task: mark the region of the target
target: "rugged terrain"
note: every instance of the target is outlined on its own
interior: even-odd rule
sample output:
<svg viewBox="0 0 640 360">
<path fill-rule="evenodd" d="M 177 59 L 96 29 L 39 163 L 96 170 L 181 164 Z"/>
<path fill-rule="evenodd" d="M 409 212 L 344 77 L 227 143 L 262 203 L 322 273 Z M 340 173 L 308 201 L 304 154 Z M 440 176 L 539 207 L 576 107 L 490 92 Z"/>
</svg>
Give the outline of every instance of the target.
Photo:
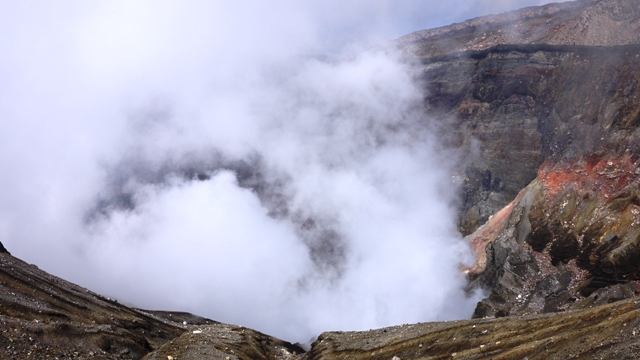
<svg viewBox="0 0 640 360">
<path fill-rule="evenodd" d="M 451 145 L 477 151 L 478 155 L 462 168 L 458 176 L 462 185 L 462 200 L 459 226 L 476 251 L 477 263 L 467 271 L 472 283 L 491 291 L 491 295 L 479 304 L 475 317 L 553 312 L 581 306 L 591 294 L 611 300 L 632 296 L 639 291 L 640 251 L 640 202 L 637 197 L 640 171 L 639 103 L 640 55 L 639 37 L 640 5 L 637 1 L 605 0 L 563 3 L 525 9 L 504 15 L 475 19 L 448 27 L 412 34 L 400 40 L 401 44 L 420 58 L 420 72 L 427 94 L 425 101 L 428 114 L 448 118 L 452 128 Z"/>
<path fill-rule="evenodd" d="M 365 332 L 330 332 L 322 334 L 308 352 L 295 345 L 243 327 L 228 325 L 184 313 L 154 312 L 130 308 L 48 274 L 0 250 L 0 352 L 3 358 L 208 359 L 286 359 L 531 358 L 640 358 L 640 171 L 640 2 L 636 0 L 587 0 L 528 8 L 504 14 L 483 17 L 448 26 L 407 35 L 394 43 L 405 53 L 425 90 L 425 111 L 431 118 L 442 119 L 443 138 L 449 146 L 471 154 L 451 180 L 461 188 L 459 227 L 476 252 L 476 264 L 466 269 L 470 289 L 481 287 L 490 295 L 478 304 L 472 320 L 404 325 Z"/>
</svg>

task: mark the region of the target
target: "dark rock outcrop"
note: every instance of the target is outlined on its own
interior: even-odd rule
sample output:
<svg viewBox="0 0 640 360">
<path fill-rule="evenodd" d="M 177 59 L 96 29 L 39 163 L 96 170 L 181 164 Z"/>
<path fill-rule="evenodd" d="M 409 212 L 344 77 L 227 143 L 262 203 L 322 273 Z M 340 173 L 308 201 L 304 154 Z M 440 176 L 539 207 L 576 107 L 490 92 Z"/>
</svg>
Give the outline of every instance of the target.
<svg viewBox="0 0 640 360">
<path fill-rule="evenodd" d="M 637 195 L 640 182 L 637 157 L 626 155 L 619 157 L 610 152 L 607 156 L 592 156 L 571 161 L 567 160 L 542 164 L 536 179 L 516 197 L 514 201 L 469 237 L 476 250 L 478 261 L 468 272 L 473 284 L 491 289 L 491 296 L 481 302 L 476 312 L 475 317 L 494 316 L 500 314 L 521 314 L 559 311 L 574 307 L 582 307 L 581 302 L 595 292 L 611 299 L 618 299 L 633 296 L 640 288 L 640 202 Z M 626 284 L 623 292 L 618 284 Z M 587 298 L 588 304 L 597 303 Z"/>
<path fill-rule="evenodd" d="M 9 253 L 2 243 L 0 241 L 0 253 L 4 253 L 9 254 Z"/>
</svg>

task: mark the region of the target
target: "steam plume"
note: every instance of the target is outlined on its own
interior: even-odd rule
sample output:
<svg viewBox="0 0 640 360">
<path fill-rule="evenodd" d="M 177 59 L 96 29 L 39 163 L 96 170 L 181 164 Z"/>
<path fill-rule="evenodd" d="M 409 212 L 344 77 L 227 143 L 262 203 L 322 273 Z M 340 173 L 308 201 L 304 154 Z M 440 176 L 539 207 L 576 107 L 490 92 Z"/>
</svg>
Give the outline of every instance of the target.
<svg viewBox="0 0 640 360">
<path fill-rule="evenodd" d="M 365 329 L 400 323 L 468 317 L 477 301 L 463 293 L 458 264 L 472 260 L 453 223 L 455 192 L 449 174 L 459 155 L 438 143 L 439 119 L 427 119 L 422 112 L 422 92 L 413 80 L 412 66 L 390 49 L 366 50 L 372 43 L 438 24 L 435 19 L 418 25 L 418 14 L 437 14 L 435 4 L 420 2 L 395 3 L 382 1 L 341 5 L 336 13 L 337 2 L 276 2 L 268 4 L 243 2 L 121 2 L 73 3 L 67 7 L 33 7 L 25 3 L 6 5 L 0 15 L 0 111 L 3 127 L 0 137 L 0 162 L 4 175 L 0 184 L 0 240 L 14 254 L 70 280 L 139 307 L 190 311 L 219 320 L 249 326 L 290 340 L 304 342 L 325 329 Z M 353 45 L 355 38 L 364 39 L 364 46 Z"/>
</svg>

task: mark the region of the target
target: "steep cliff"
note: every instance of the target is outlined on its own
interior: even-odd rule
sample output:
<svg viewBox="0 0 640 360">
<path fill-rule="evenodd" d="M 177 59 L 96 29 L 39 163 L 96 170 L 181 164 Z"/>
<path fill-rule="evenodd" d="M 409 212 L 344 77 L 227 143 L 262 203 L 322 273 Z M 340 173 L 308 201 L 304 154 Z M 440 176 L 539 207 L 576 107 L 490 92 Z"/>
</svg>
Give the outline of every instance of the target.
<svg viewBox="0 0 640 360">
<path fill-rule="evenodd" d="M 603 152 L 633 150 L 639 113 L 636 107 L 640 41 L 640 6 L 636 1 L 602 0 L 563 3 L 525 9 L 501 15 L 479 18 L 442 28 L 414 33 L 398 40 L 402 50 L 420 57 L 419 71 L 426 91 L 425 108 L 434 117 L 451 119 L 455 136 L 450 140 L 471 149 L 477 148 L 479 155 L 460 175 L 464 181 L 464 197 L 459 228 L 466 234 L 471 233 L 491 215 L 511 201 L 520 190 L 536 177 L 538 167 L 547 160 L 578 157 Z"/>
<path fill-rule="evenodd" d="M 416 33 L 401 39 L 401 47 L 420 56 L 420 72 L 428 93 L 424 104 L 429 114 L 450 119 L 454 135 L 450 137 L 451 145 L 478 151 L 478 155 L 469 161 L 459 175 L 462 180 L 462 201 L 459 227 L 468 237 L 477 254 L 477 263 L 467 271 L 474 285 L 491 291 L 491 295 L 478 305 L 475 316 L 480 317 L 560 311 L 594 302 L 596 298 L 612 300 L 632 296 L 639 291 L 640 239 L 638 199 L 640 101 L 640 48 L 639 44 L 640 5 L 637 1 L 602 0 L 565 3 L 525 9 L 507 14 L 475 19 L 448 27 Z"/>
</svg>

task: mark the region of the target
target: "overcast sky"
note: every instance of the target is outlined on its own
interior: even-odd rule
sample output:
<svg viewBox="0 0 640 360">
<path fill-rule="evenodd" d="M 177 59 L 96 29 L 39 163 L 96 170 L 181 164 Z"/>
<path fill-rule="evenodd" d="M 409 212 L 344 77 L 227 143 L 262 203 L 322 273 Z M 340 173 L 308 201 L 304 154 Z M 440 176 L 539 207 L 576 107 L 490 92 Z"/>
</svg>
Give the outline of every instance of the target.
<svg viewBox="0 0 640 360">
<path fill-rule="evenodd" d="M 419 112 L 422 90 L 412 82 L 412 74 L 391 51 L 363 50 L 411 32 L 489 14 L 547 2 L 543 1 L 391 1 L 233 1 L 1 1 L 0 9 L 0 240 L 11 253 L 59 276 L 138 307 L 189 311 L 218 320 L 254 327 L 289 340 L 305 342 L 323 330 L 362 329 L 410 322 L 469 317 L 480 294 L 465 296 L 458 265 L 472 261 L 468 248 L 455 228 L 455 189 L 450 182 L 450 169 L 466 155 L 442 149 L 433 133 L 434 123 Z M 332 62 L 320 61 L 322 54 L 334 55 Z"/>
</svg>

